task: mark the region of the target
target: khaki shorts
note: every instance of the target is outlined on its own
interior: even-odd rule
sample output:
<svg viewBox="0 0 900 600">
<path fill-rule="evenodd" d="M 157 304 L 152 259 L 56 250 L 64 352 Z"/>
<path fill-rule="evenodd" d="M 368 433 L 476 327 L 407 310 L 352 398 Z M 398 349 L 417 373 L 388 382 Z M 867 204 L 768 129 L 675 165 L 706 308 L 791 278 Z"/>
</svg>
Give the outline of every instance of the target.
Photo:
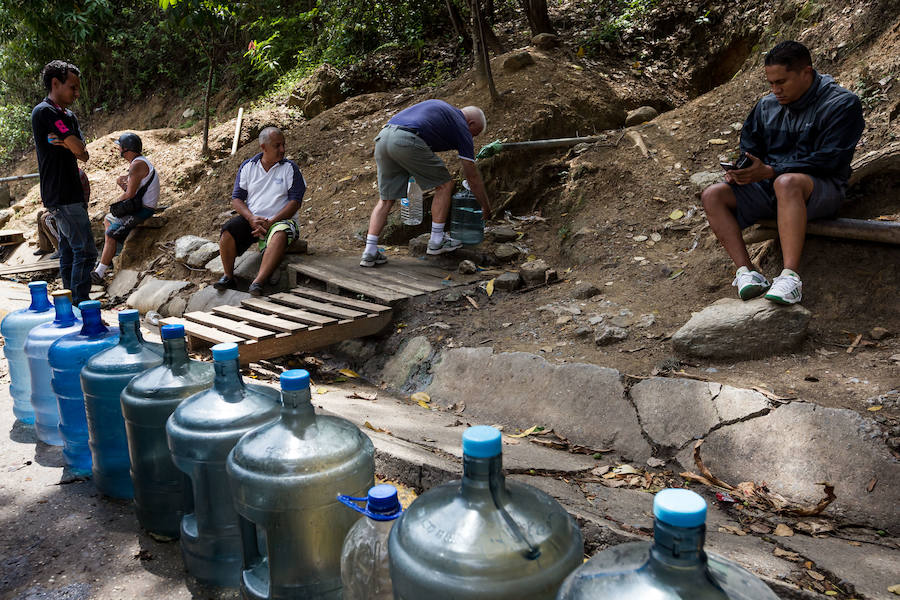
<svg viewBox="0 0 900 600">
<path fill-rule="evenodd" d="M 438 187 L 451 179 L 450 173 L 443 162 L 418 135 L 391 125 L 386 125 L 375 139 L 375 153 L 380 199 L 385 200 L 394 200 L 406 197 L 409 176 L 413 176 L 421 189 L 426 190 Z"/>
</svg>

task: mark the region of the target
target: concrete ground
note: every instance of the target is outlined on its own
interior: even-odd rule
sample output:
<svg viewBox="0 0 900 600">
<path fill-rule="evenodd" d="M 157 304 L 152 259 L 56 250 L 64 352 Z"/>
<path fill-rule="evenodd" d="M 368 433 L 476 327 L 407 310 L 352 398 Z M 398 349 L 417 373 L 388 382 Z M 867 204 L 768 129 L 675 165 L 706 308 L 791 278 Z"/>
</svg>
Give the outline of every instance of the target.
<svg viewBox="0 0 900 600">
<path fill-rule="evenodd" d="M 13 420 L 5 359 L 0 362 L 0 429 L 9 434 L 0 437 L 0 574 L 0 598 L 19 600 L 49 600 L 158 598 L 237 599 L 237 591 L 202 587 L 184 573 L 178 543 L 158 543 L 139 529 L 130 502 L 107 499 L 96 491 L 90 481 L 68 477 L 60 450 L 37 441 L 32 431 Z M 787 538 L 774 526 L 783 519 L 717 502 L 711 488 L 693 486 L 709 500 L 707 549 L 735 560 L 764 579 L 783 598 L 811 598 L 824 596 L 861 599 L 894 597 L 887 589 L 900 583 L 900 557 L 897 540 L 885 534 L 845 525 L 836 528 L 823 519 L 807 532 L 795 528 Z M 364 430 L 375 443 L 377 474 L 421 491 L 458 476 L 461 470 L 460 455 L 461 434 L 468 425 L 494 423 L 475 420 L 462 408 L 443 410 L 352 381 L 339 384 L 314 383 L 314 404 L 320 409 L 346 417 Z M 541 488 L 558 499 L 582 525 L 589 555 L 609 545 L 637 539 L 650 539 L 653 486 L 645 486 L 629 477 L 603 478 L 621 465 L 608 454 L 578 454 L 538 445 L 507 427 L 504 432 L 504 465 L 510 476 Z M 13 310 L 28 300 L 20 285 L 1 284 L 0 293 L 8 298 L 2 309 Z M 638 462 L 628 466 L 653 476 L 653 482 L 671 481 L 678 473 L 652 472 Z"/>
</svg>

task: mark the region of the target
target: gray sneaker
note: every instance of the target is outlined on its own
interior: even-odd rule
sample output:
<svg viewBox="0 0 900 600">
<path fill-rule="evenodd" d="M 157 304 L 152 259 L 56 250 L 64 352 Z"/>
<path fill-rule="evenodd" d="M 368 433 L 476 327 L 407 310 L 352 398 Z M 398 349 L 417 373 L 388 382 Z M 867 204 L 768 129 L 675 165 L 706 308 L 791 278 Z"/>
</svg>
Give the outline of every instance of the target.
<svg viewBox="0 0 900 600">
<path fill-rule="evenodd" d="M 377 265 L 386 263 L 388 260 L 386 254 L 379 248 L 375 254 L 363 254 L 359 265 L 362 267 L 373 267 Z"/>
<path fill-rule="evenodd" d="M 441 242 L 437 244 L 429 241 L 427 248 L 427 254 L 432 255 L 437 255 L 454 251 L 461 247 L 462 243 L 458 240 L 452 238 L 447 234 L 445 233 Z"/>
</svg>

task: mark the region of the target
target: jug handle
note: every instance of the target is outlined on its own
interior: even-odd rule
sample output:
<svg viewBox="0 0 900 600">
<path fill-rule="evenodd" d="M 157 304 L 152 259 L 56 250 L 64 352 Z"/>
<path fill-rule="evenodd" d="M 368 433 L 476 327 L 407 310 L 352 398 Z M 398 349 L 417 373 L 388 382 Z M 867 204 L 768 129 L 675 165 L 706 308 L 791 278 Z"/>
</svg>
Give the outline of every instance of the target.
<svg viewBox="0 0 900 600">
<path fill-rule="evenodd" d="M 489 487 L 494 504 L 496 508 L 514 534 L 527 548 L 523 553 L 524 557 L 529 560 L 535 560 L 540 556 L 541 552 L 539 547 L 532 544 L 512 517 L 505 509 L 499 499 L 499 486 L 497 481 L 492 478 L 489 482 Z"/>
<path fill-rule="evenodd" d="M 396 512 L 388 514 L 378 513 L 374 513 L 358 505 L 357 502 L 368 502 L 368 497 L 355 497 L 339 494 L 336 499 L 343 504 L 364 515 L 376 521 L 389 521 L 398 518 L 402 512 L 402 508 Z"/>
</svg>

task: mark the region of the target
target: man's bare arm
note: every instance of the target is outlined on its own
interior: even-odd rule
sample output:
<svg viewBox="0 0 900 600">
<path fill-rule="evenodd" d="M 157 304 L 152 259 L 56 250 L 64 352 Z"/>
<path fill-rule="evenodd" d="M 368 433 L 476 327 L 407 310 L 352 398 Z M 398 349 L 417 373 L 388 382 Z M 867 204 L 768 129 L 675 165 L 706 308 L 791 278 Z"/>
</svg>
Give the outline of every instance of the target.
<svg viewBox="0 0 900 600">
<path fill-rule="evenodd" d="M 133 161 L 129 168 L 125 190 L 116 201 L 120 201 L 134 197 L 139 189 L 141 180 L 149 174 L 149 168 L 145 162 L 141 161 Z"/>
<path fill-rule="evenodd" d="M 462 169 L 472 191 L 482 208 L 484 221 L 490 220 L 492 215 L 490 203 L 484 185 L 481 175 L 474 162 L 466 160 L 462 160 Z"/>
<path fill-rule="evenodd" d="M 84 162 L 89 161 L 89 154 L 83 141 L 75 135 L 69 135 L 62 141 L 64 146 L 71 151 L 76 158 Z"/>
</svg>

